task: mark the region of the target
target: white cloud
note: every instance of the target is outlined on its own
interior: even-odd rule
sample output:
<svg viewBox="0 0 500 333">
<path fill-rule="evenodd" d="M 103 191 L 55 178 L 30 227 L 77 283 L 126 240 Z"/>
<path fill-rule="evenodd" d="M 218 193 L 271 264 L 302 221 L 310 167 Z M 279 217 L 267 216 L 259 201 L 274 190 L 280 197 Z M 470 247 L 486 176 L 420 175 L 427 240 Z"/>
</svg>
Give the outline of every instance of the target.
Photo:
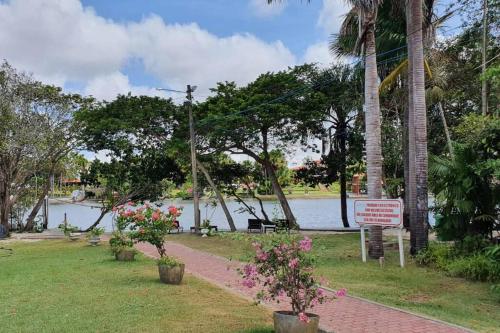
<svg viewBox="0 0 500 333">
<path fill-rule="evenodd" d="M 183 89 L 186 83 L 198 85 L 203 92 L 207 92 L 209 87 L 213 87 L 217 81 L 235 81 L 240 84 L 244 84 L 256 78 L 257 75 L 263 72 L 282 69 L 296 62 L 294 55 L 280 42 L 266 43 L 252 35 L 246 34 L 239 34 L 224 38 L 220 38 L 202 29 L 195 23 L 187 25 L 167 25 L 157 16 L 153 16 L 138 23 L 131 24 L 129 28 L 132 43 L 133 55 L 142 59 L 147 72 L 159 78 L 177 89 Z"/>
<path fill-rule="evenodd" d="M 287 4 L 285 0 L 280 1 L 278 0 L 270 4 L 267 3 L 267 0 L 250 0 L 249 6 L 255 15 L 259 17 L 271 17 L 279 15 L 285 8 Z"/>
<path fill-rule="evenodd" d="M 351 7 L 346 1 L 336 0 L 323 0 L 323 6 L 321 10 L 320 14 L 318 18 L 317 24 L 328 34 L 338 33 L 345 15 L 348 13 Z"/>
<path fill-rule="evenodd" d="M 143 86 L 135 86 L 131 84 L 127 75 L 117 71 L 117 72 L 107 75 L 96 77 L 90 80 L 85 88 L 84 93 L 86 95 L 90 95 L 100 100 L 113 100 L 117 95 L 130 93 L 133 95 L 139 96 L 143 95 L 148 96 L 154 96 L 169 97 L 169 95 L 162 91 L 159 91 L 154 88 Z"/>
<path fill-rule="evenodd" d="M 96 15 L 92 9 L 82 7 L 80 1 L 68 0 L 13 0 L 5 3 L 0 3 L 0 57 L 6 59 L 15 66 L 35 73 L 38 78 L 55 83 L 60 83 L 68 79 L 75 80 L 84 80 L 118 70 L 126 59 L 128 51 L 127 46 L 128 39 L 124 27 Z"/>
<path fill-rule="evenodd" d="M 202 29 L 196 24 L 167 24 L 159 16 L 151 16 L 139 22 L 118 23 L 99 16 L 89 7 L 85 7 L 77 0 L 9 0 L 4 2 L 0 2 L 0 59 L 5 59 L 16 67 L 34 73 L 35 77 L 46 82 L 62 85 L 66 82 L 76 82 L 86 86 L 85 91 L 99 98 L 109 98 L 118 93 L 155 93 L 150 87 L 134 87 L 122 72 L 125 63 L 132 58 L 136 58 L 144 64 L 146 71 L 167 86 L 183 90 L 188 83 L 200 86 L 199 94 L 205 92 L 218 81 L 235 81 L 239 84 L 244 84 L 254 79 L 261 73 L 285 68 L 296 63 L 296 57 L 279 41 L 267 43 L 250 34 L 238 34 L 221 38 Z"/>
<path fill-rule="evenodd" d="M 328 41 L 324 41 L 311 45 L 307 48 L 303 58 L 305 63 L 316 63 L 320 67 L 329 67 L 333 63 L 341 63 L 345 64 L 349 62 L 349 59 L 344 57 L 337 57 L 331 54 L 329 47 Z"/>
</svg>

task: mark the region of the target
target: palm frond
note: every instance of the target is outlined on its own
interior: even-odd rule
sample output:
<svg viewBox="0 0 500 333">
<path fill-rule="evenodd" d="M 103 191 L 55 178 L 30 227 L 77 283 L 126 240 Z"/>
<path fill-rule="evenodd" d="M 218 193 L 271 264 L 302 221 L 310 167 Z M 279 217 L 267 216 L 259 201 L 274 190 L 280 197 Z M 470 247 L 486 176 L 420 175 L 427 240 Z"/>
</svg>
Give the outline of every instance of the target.
<svg viewBox="0 0 500 333">
<path fill-rule="evenodd" d="M 381 92 L 388 88 L 393 86 L 395 83 L 398 77 L 404 73 L 407 69 L 408 63 L 408 59 L 404 59 L 399 65 L 386 76 L 379 86 L 379 92 Z"/>
</svg>

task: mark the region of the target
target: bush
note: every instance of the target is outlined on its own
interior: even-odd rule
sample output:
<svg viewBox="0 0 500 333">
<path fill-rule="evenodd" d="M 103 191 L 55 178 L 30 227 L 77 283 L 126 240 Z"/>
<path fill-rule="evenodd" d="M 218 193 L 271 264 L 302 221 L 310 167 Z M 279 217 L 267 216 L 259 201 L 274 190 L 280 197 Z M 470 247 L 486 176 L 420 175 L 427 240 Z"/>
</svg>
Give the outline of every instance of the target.
<svg viewBox="0 0 500 333">
<path fill-rule="evenodd" d="M 484 254 L 477 254 L 473 256 L 460 258 L 450 262 L 445 268 L 450 276 L 461 277 L 475 281 L 482 281 L 495 282 L 500 280 L 500 263 L 493 260 Z"/>
<path fill-rule="evenodd" d="M 172 268 L 180 265 L 180 262 L 173 258 L 174 257 L 167 256 L 166 256 L 159 258 L 157 261 L 158 266 L 166 266 L 170 268 Z"/>
<path fill-rule="evenodd" d="M 419 252 L 415 257 L 417 264 L 427 266 L 432 266 L 443 270 L 452 258 L 453 247 L 445 243 L 430 242 L 427 248 Z"/>
<path fill-rule="evenodd" d="M 490 245 L 490 242 L 481 235 L 469 235 L 460 240 L 455 242 L 453 248 L 454 256 L 458 257 L 465 256 L 469 256 L 469 255 L 481 252 Z"/>
</svg>

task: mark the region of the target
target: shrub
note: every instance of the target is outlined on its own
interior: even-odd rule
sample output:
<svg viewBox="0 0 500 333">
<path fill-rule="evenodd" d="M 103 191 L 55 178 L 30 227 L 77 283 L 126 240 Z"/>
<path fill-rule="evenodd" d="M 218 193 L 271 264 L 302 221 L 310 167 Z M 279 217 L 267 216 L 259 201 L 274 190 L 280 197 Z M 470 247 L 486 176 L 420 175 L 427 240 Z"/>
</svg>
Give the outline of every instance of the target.
<svg viewBox="0 0 500 333">
<path fill-rule="evenodd" d="M 491 243 L 480 235 L 469 235 L 460 240 L 456 241 L 453 247 L 454 256 L 458 257 L 465 256 L 469 256 L 469 255 L 481 252 Z"/>
<path fill-rule="evenodd" d="M 164 256 L 157 260 L 157 261 L 158 266 L 166 266 L 170 268 L 175 267 L 180 265 L 180 262 L 173 258 L 168 256 Z"/>
<path fill-rule="evenodd" d="M 115 231 L 109 241 L 110 246 L 113 253 L 114 254 L 116 254 L 123 250 L 132 250 L 133 246 L 133 241 L 124 233 L 120 231 Z"/>
<path fill-rule="evenodd" d="M 309 321 L 305 311 L 328 300 L 323 290 L 319 287 L 313 274 L 313 258 L 310 252 L 312 248 L 312 240 L 306 237 L 301 240 L 288 240 L 280 235 L 275 238 L 269 238 L 267 243 L 253 242 L 256 253 L 252 264 L 248 264 L 239 272 L 243 277 L 243 285 L 249 288 L 260 286 L 261 290 L 257 295 L 257 301 L 275 301 L 279 302 L 281 298 L 286 296 L 290 298 L 293 312 L 301 321 Z M 337 296 L 345 295 L 345 289 L 338 291 Z"/>
<path fill-rule="evenodd" d="M 457 277 L 462 277 L 470 280 L 479 281 L 495 282 L 500 280 L 500 262 L 492 260 L 484 254 L 475 254 L 477 255 L 460 258 L 450 262 L 446 267 L 446 269 L 449 275 Z"/>
<path fill-rule="evenodd" d="M 417 264 L 422 265 L 429 266 L 433 266 L 437 268 L 442 269 L 447 265 L 451 258 L 452 252 L 452 247 L 449 245 L 444 243 L 430 242 L 428 247 L 418 253 L 415 257 Z"/>
</svg>

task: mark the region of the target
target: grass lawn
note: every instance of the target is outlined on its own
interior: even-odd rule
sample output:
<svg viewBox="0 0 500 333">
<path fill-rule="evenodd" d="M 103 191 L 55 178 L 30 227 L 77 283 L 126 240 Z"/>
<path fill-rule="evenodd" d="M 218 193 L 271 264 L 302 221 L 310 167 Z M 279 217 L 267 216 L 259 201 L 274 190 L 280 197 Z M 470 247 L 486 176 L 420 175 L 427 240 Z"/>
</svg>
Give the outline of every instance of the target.
<svg viewBox="0 0 500 333">
<path fill-rule="evenodd" d="M 84 242 L 52 241 L 41 241 L 32 243 L 20 242 L 10 243 L 0 242 L 0 247 L 13 249 L 13 255 L 7 256 L 5 250 L 0 249 L 0 332 L 191 332 L 272 332 L 271 313 L 262 307 L 258 307 L 194 277 L 185 274 L 183 285 L 177 286 L 160 284 L 155 261 L 139 255 L 137 261 L 128 263 L 114 261 L 107 246 L 89 247 Z"/>
<path fill-rule="evenodd" d="M 436 270 L 417 266 L 407 256 L 406 261 L 407 265 L 404 269 L 400 269 L 397 248 L 386 250 L 385 259 L 386 265 L 381 269 L 377 261 L 370 261 L 365 264 L 361 262 L 360 255 L 359 235 L 355 234 L 313 235 L 313 248 L 318 257 L 318 266 L 317 273 L 329 280 L 331 288 L 346 287 L 349 294 L 364 297 L 385 304 L 419 313 L 483 332 L 500 332 L 500 300 L 490 292 L 490 285 L 486 283 L 471 282 L 458 278 L 451 278 Z M 261 236 L 248 236 L 241 234 L 203 238 L 186 235 L 170 235 L 170 240 L 177 241 L 188 246 L 237 260 L 246 261 L 252 257 L 251 237 Z"/>
</svg>

